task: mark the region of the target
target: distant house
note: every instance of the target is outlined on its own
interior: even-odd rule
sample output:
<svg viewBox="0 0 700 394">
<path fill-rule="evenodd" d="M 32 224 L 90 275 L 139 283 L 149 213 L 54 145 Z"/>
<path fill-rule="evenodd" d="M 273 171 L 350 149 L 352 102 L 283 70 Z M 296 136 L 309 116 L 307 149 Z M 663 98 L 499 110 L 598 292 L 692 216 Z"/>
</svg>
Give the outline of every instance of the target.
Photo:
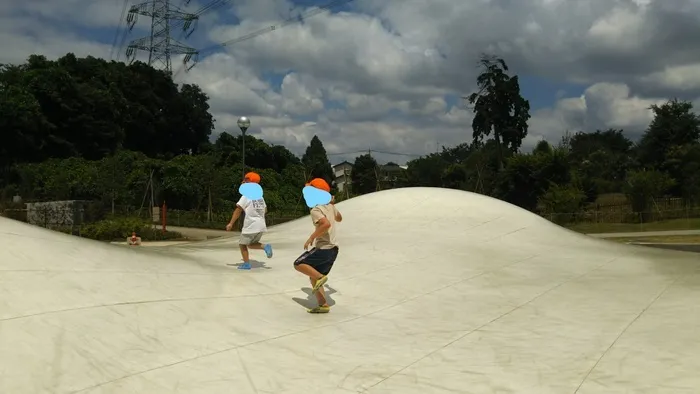
<svg viewBox="0 0 700 394">
<path fill-rule="evenodd" d="M 379 165 L 378 174 L 379 181 L 383 186 L 381 187 L 393 187 L 399 178 L 402 172 L 406 170 L 408 166 L 402 166 L 392 162 L 383 165 Z M 349 162 L 345 161 L 333 166 L 336 186 L 340 192 L 344 191 L 346 186 L 351 186 L 351 176 L 353 168 L 353 164 Z"/>
<path fill-rule="evenodd" d="M 390 185 L 393 185 L 398 180 L 400 175 L 407 169 L 407 166 L 401 166 L 393 162 L 389 162 L 389 163 L 379 166 L 379 178 L 380 182 Z"/>
<path fill-rule="evenodd" d="M 353 167 L 353 164 L 347 161 L 344 161 L 333 166 L 334 175 L 335 179 L 335 183 L 337 187 L 339 192 L 343 192 L 347 184 L 348 188 L 351 183 L 351 175 Z"/>
</svg>

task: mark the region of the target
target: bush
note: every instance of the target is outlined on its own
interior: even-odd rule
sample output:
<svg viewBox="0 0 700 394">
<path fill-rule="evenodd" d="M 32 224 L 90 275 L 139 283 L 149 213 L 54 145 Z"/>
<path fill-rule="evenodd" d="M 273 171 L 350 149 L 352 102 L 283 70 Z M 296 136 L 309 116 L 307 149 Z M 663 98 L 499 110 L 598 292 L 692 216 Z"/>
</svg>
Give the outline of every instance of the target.
<svg viewBox="0 0 700 394">
<path fill-rule="evenodd" d="M 569 215 L 557 215 L 554 221 L 558 224 L 565 224 L 575 218 L 575 214 L 579 213 L 585 201 L 586 197 L 585 193 L 577 187 L 569 184 L 563 185 L 552 184 L 544 194 L 538 199 L 538 204 L 541 208 L 541 214 L 558 214 L 565 213 Z"/>
<path fill-rule="evenodd" d="M 138 218 L 128 217 L 126 218 L 113 218 L 82 226 L 80 230 L 80 236 L 87 238 L 104 241 L 123 241 L 134 232 L 144 241 L 170 240 L 184 237 L 178 232 L 167 231 L 163 234 L 162 230 L 156 229 L 147 221 Z"/>
<path fill-rule="evenodd" d="M 652 206 L 653 200 L 662 197 L 669 189 L 675 185 L 676 181 L 666 173 L 658 171 L 630 171 L 627 175 L 626 183 L 624 189 L 627 198 L 631 204 L 633 212 L 644 212 L 649 210 Z"/>
</svg>

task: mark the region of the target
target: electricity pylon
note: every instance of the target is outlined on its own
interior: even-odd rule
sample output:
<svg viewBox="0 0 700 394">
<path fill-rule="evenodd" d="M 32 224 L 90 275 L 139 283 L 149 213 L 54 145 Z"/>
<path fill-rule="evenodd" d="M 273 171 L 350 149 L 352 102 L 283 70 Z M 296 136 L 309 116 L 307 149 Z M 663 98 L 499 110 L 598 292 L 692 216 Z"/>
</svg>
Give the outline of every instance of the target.
<svg viewBox="0 0 700 394">
<path fill-rule="evenodd" d="M 180 21 L 176 25 L 180 24 L 187 37 L 194 31 L 193 22 L 198 21 L 198 15 L 180 11 L 177 7 L 170 4 L 170 0 L 150 0 L 143 3 L 131 6 L 127 19 L 129 29 L 133 29 L 139 14 L 151 18 L 151 31 L 150 36 L 141 38 L 131 41 L 126 50 L 126 55 L 132 62 L 138 50 L 148 51 L 149 55 L 148 64 L 172 74 L 171 55 L 185 54 L 184 60 L 185 66 L 194 57 L 196 62 L 198 55 L 198 51 L 175 40 L 171 35 L 171 21 Z M 193 68 L 194 62 L 188 69 Z"/>
</svg>

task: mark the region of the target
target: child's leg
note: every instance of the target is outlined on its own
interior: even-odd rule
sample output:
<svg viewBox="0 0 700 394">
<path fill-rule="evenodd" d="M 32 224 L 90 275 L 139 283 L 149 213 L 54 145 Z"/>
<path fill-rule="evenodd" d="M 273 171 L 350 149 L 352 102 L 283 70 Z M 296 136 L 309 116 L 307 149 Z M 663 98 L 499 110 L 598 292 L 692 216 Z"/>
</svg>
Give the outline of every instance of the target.
<svg viewBox="0 0 700 394">
<path fill-rule="evenodd" d="M 252 268 L 251 267 L 249 261 L 249 253 L 248 246 L 251 242 L 251 234 L 241 234 L 239 242 L 239 246 L 241 254 L 243 260 L 243 264 L 239 265 L 238 269 L 248 270 Z"/>
<path fill-rule="evenodd" d="M 264 250 L 268 258 L 271 258 L 273 253 L 272 250 L 272 246 L 269 244 L 265 244 L 263 245 L 260 241 L 262 237 L 262 233 L 257 233 L 251 240 L 251 241 L 248 245 L 249 248 L 252 249 L 260 250 Z"/>
<path fill-rule="evenodd" d="M 320 271 L 325 272 L 329 272 L 329 269 L 325 269 L 325 265 L 327 258 L 327 252 L 323 250 L 313 249 L 312 250 L 304 253 L 294 262 L 295 269 L 311 278 L 313 281 L 313 287 L 312 289 L 313 293 L 317 293 L 322 286 L 326 283 L 328 279 L 326 275 L 322 274 Z"/>
<path fill-rule="evenodd" d="M 315 293 L 316 298 L 319 306 L 328 306 L 327 301 L 325 297 L 325 292 L 323 288 L 324 287 L 320 287 L 318 292 Z M 315 280 L 310 278 L 310 280 L 312 287 L 314 286 L 316 282 Z"/>
<path fill-rule="evenodd" d="M 252 234 L 250 237 L 248 244 L 249 248 L 253 249 L 257 249 L 259 250 L 264 248 L 260 241 L 261 241 L 263 234 L 262 232 L 258 232 L 260 233 Z"/>
<path fill-rule="evenodd" d="M 297 263 L 294 268 L 298 271 L 303 273 L 311 278 L 313 286 L 312 287 L 312 292 L 317 293 L 328 280 L 327 276 L 322 274 L 318 271 L 312 266 L 308 264 L 304 263 Z"/>
<path fill-rule="evenodd" d="M 310 265 L 305 263 L 301 263 L 299 264 L 295 264 L 295 269 L 300 272 L 308 276 L 312 281 L 312 286 L 317 281 L 323 277 L 323 275 Z"/>
<path fill-rule="evenodd" d="M 249 255 L 248 246 L 246 245 L 241 244 L 239 245 L 242 258 L 244 262 L 245 263 L 249 261 Z"/>
</svg>

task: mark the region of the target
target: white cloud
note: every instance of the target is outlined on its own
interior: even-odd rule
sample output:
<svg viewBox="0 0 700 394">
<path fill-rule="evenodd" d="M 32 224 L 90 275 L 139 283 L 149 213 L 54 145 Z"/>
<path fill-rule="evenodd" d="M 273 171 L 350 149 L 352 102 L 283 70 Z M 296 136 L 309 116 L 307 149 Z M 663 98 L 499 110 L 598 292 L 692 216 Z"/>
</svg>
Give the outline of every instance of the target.
<svg viewBox="0 0 700 394">
<path fill-rule="evenodd" d="M 671 3 L 657 0 L 592 0 L 579 3 L 561 0 L 483 1 L 447 0 L 356 0 L 354 12 L 323 14 L 229 46 L 225 52 L 206 57 L 192 71 L 176 73 L 178 81 L 197 83 L 208 93 L 218 132 L 237 132 L 235 121 L 240 114 L 252 117 L 252 133 L 301 153 L 313 135 L 319 135 L 329 152 L 341 153 L 369 149 L 407 154 L 378 156 L 383 159 L 404 162 L 410 154 L 434 152 L 436 145 L 451 145 L 470 140 L 472 115 L 462 102 L 454 104 L 448 95 L 460 96 L 474 90 L 478 54 L 491 51 L 504 57 L 513 71 L 521 75 L 586 84 L 587 88 L 579 97 L 569 97 L 563 88 L 550 94 L 556 100 L 532 112 L 530 134 L 522 147 L 529 148 L 543 137 L 555 143 L 563 132 L 613 127 L 640 133 L 650 121 L 649 105 L 680 95 L 700 102 L 700 54 L 695 48 L 700 37 L 700 0 L 681 0 Z M 109 31 L 119 20 L 122 1 L 39 0 L 0 6 L 0 36 L 5 46 L 0 62 L 22 62 L 30 53 L 42 53 L 53 59 L 70 51 L 79 55 L 109 56 L 113 32 L 97 34 L 85 29 L 100 26 Z M 202 46 L 240 37 L 308 10 L 285 0 L 239 0 L 230 9 L 219 8 L 202 18 L 194 37 Z M 233 13 L 243 22 L 235 25 L 225 23 Z M 205 2 L 192 1 L 188 10 L 198 10 Z M 280 73 L 279 81 L 269 81 L 268 73 Z M 136 28 L 146 28 L 145 18 L 141 17 Z M 143 32 L 133 32 L 127 39 L 137 38 Z M 333 161 L 354 156 L 335 155 Z M 172 62 L 179 71 L 180 58 Z"/>
<path fill-rule="evenodd" d="M 633 138 L 637 138 L 646 128 L 653 117 L 650 105 L 664 103 L 666 98 L 642 98 L 631 94 L 628 86 L 623 83 L 596 83 L 587 89 L 580 97 L 559 99 L 553 107 L 535 111 L 529 123 L 530 131 L 525 145 L 532 146 L 541 139 L 545 139 L 551 142 L 556 142 L 567 131 L 572 132 L 602 130 L 609 128 L 623 129 Z"/>
<path fill-rule="evenodd" d="M 644 76 L 639 79 L 643 83 L 659 89 L 665 89 L 683 92 L 690 91 L 700 91 L 700 62 L 693 64 L 681 65 L 664 67 L 664 69 Z"/>
</svg>

